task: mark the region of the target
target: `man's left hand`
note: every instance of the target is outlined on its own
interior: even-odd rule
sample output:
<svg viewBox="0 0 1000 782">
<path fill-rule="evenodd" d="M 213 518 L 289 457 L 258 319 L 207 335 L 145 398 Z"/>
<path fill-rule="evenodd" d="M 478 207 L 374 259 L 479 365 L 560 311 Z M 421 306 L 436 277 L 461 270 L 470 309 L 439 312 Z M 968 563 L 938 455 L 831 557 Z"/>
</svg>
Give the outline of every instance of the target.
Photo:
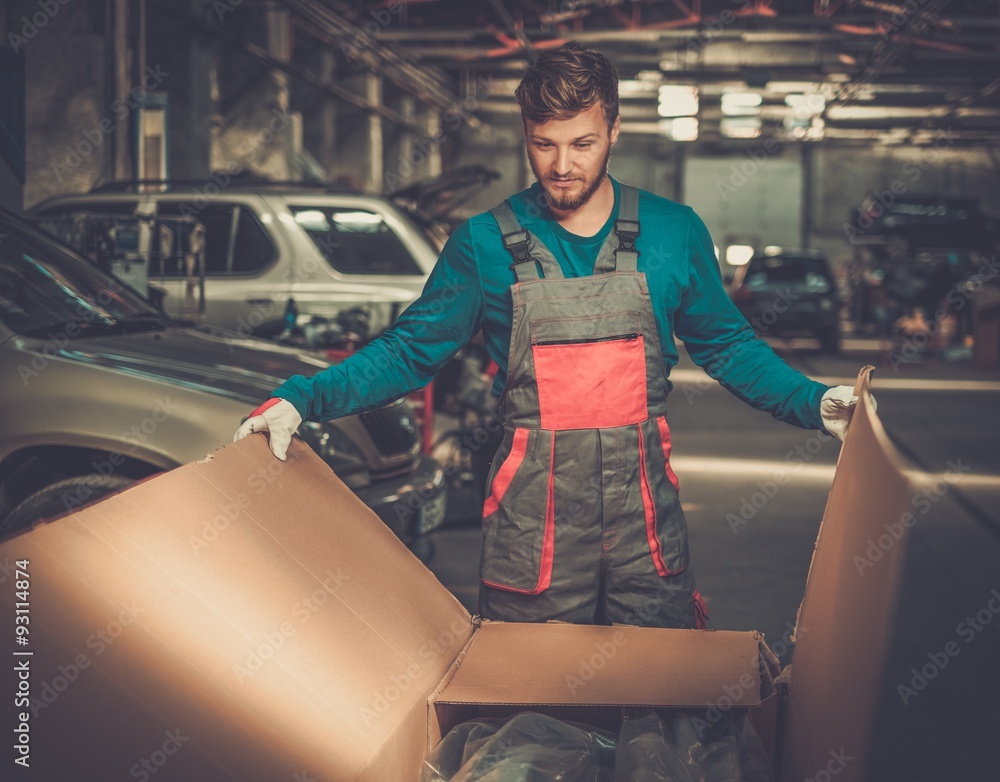
<svg viewBox="0 0 1000 782">
<path fill-rule="evenodd" d="M 842 385 L 832 387 L 824 394 L 821 400 L 821 416 L 825 430 L 841 441 L 845 439 L 852 412 L 859 399 L 851 386 Z M 871 395 L 872 409 L 877 409 L 876 399 Z"/>
</svg>

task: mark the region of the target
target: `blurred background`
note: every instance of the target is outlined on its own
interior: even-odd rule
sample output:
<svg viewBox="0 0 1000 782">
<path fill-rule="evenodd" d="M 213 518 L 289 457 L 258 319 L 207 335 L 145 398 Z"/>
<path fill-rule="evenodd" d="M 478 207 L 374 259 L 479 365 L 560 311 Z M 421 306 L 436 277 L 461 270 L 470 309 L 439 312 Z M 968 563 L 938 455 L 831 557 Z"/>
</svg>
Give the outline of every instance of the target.
<svg viewBox="0 0 1000 782">
<path fill-rule="evenodd" d="M 0 200 L 12 223 L 38 226 L 132 288 L 165 316 L 236 338 L 262 338 L 325 362 L 340 360 L 379 334 L 419 293 L 451 229 L 532 182 L 514 90 L 524 69 L 544 49 L 575 39 L 610 56 L 620 72 L 622 132 L 610 170 L 620 180 L 694 207 L 713 235 L 722 278 L 737 308 L 789 363 L 821 382 L 852 384 L 860 366 L 873 364 L 879 416 L 916 482 L 906 566 L 874 724 L 868 779 L 998 779 L 1000 764 L 990 749 L 999 724 L 997 656 L 1000 640 L 990 596 L 1000 585 L 1000 274 L 1000 4 L 967 0 L 475 0 L 5 0 L 0 15 Z M 839 449 L 837 442 L 777 424 L 733 399 L 685 356 L 672 375 L 671 428 L 699 583 L 715 628 L 762 630 L 785 664 L 793 658 L 795 616 Z M 404 409 L 312 435 L 312 443 L 388 521 L 387 498 L 413 489 L 418 462 L 435 501 L 417 501 L 399 534 L 472 612 L 477 604 L 480 507 L 489 463 L 491 361 L 474 342 Z M 60 444 L 35 434 L 30 455 L 8 436 L 0 456 L 0 520 L 40 490 L 81 471 Z M 963 654 L 913 699 L 900 696 L 914 669 L 956 639 Z M 128 481 L 183 462 L 182 454 L 144 464 L 131 452 Z M 969 638 L 958 629 L 970 615 L 983 627 Z M 203 441 L 222 444 L 235 416 Z M 241 405 L 265 393 L 266 382 L 241 396 Z"/>
</svg>

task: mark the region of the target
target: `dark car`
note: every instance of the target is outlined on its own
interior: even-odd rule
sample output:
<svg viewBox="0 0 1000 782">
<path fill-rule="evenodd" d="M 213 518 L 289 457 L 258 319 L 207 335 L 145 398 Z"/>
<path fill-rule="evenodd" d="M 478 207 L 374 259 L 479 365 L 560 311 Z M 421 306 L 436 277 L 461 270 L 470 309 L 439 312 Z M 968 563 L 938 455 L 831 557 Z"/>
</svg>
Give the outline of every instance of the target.
<svg viewBox="0 0 1000 782">
<path fill-rule="evenodd" d="M 328 364 L 304 353 L 259 340 L 172 320 L 119 280 L 99 270 L 64 245 L 0 209 L 0 424 L 0 534 L 71 510 L 140 479 L 202 457 L 230 441 L 241 419 L 289 375 L 314 373 Z M 419 554 L 430 550 L 421 534 L 442 523 L 446 501 L 444 473 L 436 461 L 422 453 L 419 432 L 407 402 L 401 401 L 337 421 L 303 423 L 298 433 L 384 522 Z"/>
<path fill-rule="evenodd" d="M 840 330 L 839 326 L 840 298 L 828 263 L 822 252 L 783 250 L 756 253 L 748 263 L 737 271 L 731 293 L 732 299 L 759 335 L 781 337 L 806 336 L 818 339 L 822 352 L 837 353 L 840 347 Z"/>
<path fill-rule="evenodd" d="M 883 246 L 888 257 L 901 260 L 922 249 L 965 250 L 989 256 L 996 252 L 1000 238 L 1000 221 L 981 212 L 976 199 L 932 193 L 911 193 L 895 194 L 888 192 L 868 197 L 858 209 L 853 210 L 847 236 L 851 243 Z"/>
</svg>

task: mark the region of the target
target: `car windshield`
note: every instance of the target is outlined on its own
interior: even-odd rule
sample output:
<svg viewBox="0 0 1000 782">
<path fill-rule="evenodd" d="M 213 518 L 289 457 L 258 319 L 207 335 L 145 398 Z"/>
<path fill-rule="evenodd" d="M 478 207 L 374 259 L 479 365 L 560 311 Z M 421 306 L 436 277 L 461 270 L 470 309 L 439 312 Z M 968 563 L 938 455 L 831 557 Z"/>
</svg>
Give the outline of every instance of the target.
<svg viewBox="0 0 1000 782">
<path fill-rule="evenodd" d="M 43 337 L 58 333 L 71 337 L 118 331 L 129 331 L 163 327 L 170 321 L 125 284 L 95 268 L 60 244 L 6 217 L 0 217 L 0 319 L 13 331 L 29 337 Z"/>
<path fill-rule="evenodd" d="M 801 292 L 827 293 L 831 291 L 832 285 L 825 261 L 821 259 L 789 256 L 758 256 L 751 259 L 746 272 L 745 284 L 751 291 L 769 291 L 788 288 Z"/>
</svg>

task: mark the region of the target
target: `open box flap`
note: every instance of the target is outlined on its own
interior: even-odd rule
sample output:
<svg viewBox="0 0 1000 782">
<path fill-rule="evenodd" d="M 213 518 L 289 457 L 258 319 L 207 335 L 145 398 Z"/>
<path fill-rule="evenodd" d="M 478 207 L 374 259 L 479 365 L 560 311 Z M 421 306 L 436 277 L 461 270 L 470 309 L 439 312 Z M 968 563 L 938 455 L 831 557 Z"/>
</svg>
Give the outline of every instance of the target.
<svg viewBox="0 0 1000 782">
<path fill-rule="evenodd" d="M 905 533 L 912 520 L 913 491 L 900 459 L 872 407 L 869 390 L 873 367 L 866 367 L 860 374 L 856 390 L 860 396 L 840 456 L 809 571 L 804 597 L 798 614 L 789 684 L 789 719 L 785 738 L 786 760 L 782 776 L 790 780 L 812 777 L 831 763 L 831 752 L 841 752 L 854 759 L 838 773 L 838 781 L 861 779 L 872 710 L 888 644 L 904 555 Z"/>
<path fill-rule="evenodd" d="M 757 706 L 761 700 L 760 633 L 578 625 L 552 622 L 539 624 L 484 622 L 475 634 L 454 674 L 435 699 L 442 703 L 593 705 L 703 706 L 707 704 Z M 566 667 L 567 650 L 576 664 Z"/>
<path fill-rule="evenodd" d="M 31 767 L 42 779 L 71 778 L 83 767 L 89 778 L 117 778 L 162 745 L 169 731 L 179 730 L 185 740 L 170 760 L 172 777 L 196 779 L 291 779 L 296 772 L 324 779 L 355 779 L 375 756 L 404 753 L 410 768 L 420 765 L 425 737 L 426 700 L 472 633 L 472 621 L 465 609 L 308 447 L 295 439 L 284 464 L 271 455 L 264 437 L 253 436 L 69 516 L 0 543 L 0 562 L 30 559 L 33 695 L 52 700 L 41 704 L 30 734 L 38 747 L 59 747 L 59 752 L 39 752 Z M 0 590 L 0 610 L 13 617 L 14 588 Z"/>
</svg>

